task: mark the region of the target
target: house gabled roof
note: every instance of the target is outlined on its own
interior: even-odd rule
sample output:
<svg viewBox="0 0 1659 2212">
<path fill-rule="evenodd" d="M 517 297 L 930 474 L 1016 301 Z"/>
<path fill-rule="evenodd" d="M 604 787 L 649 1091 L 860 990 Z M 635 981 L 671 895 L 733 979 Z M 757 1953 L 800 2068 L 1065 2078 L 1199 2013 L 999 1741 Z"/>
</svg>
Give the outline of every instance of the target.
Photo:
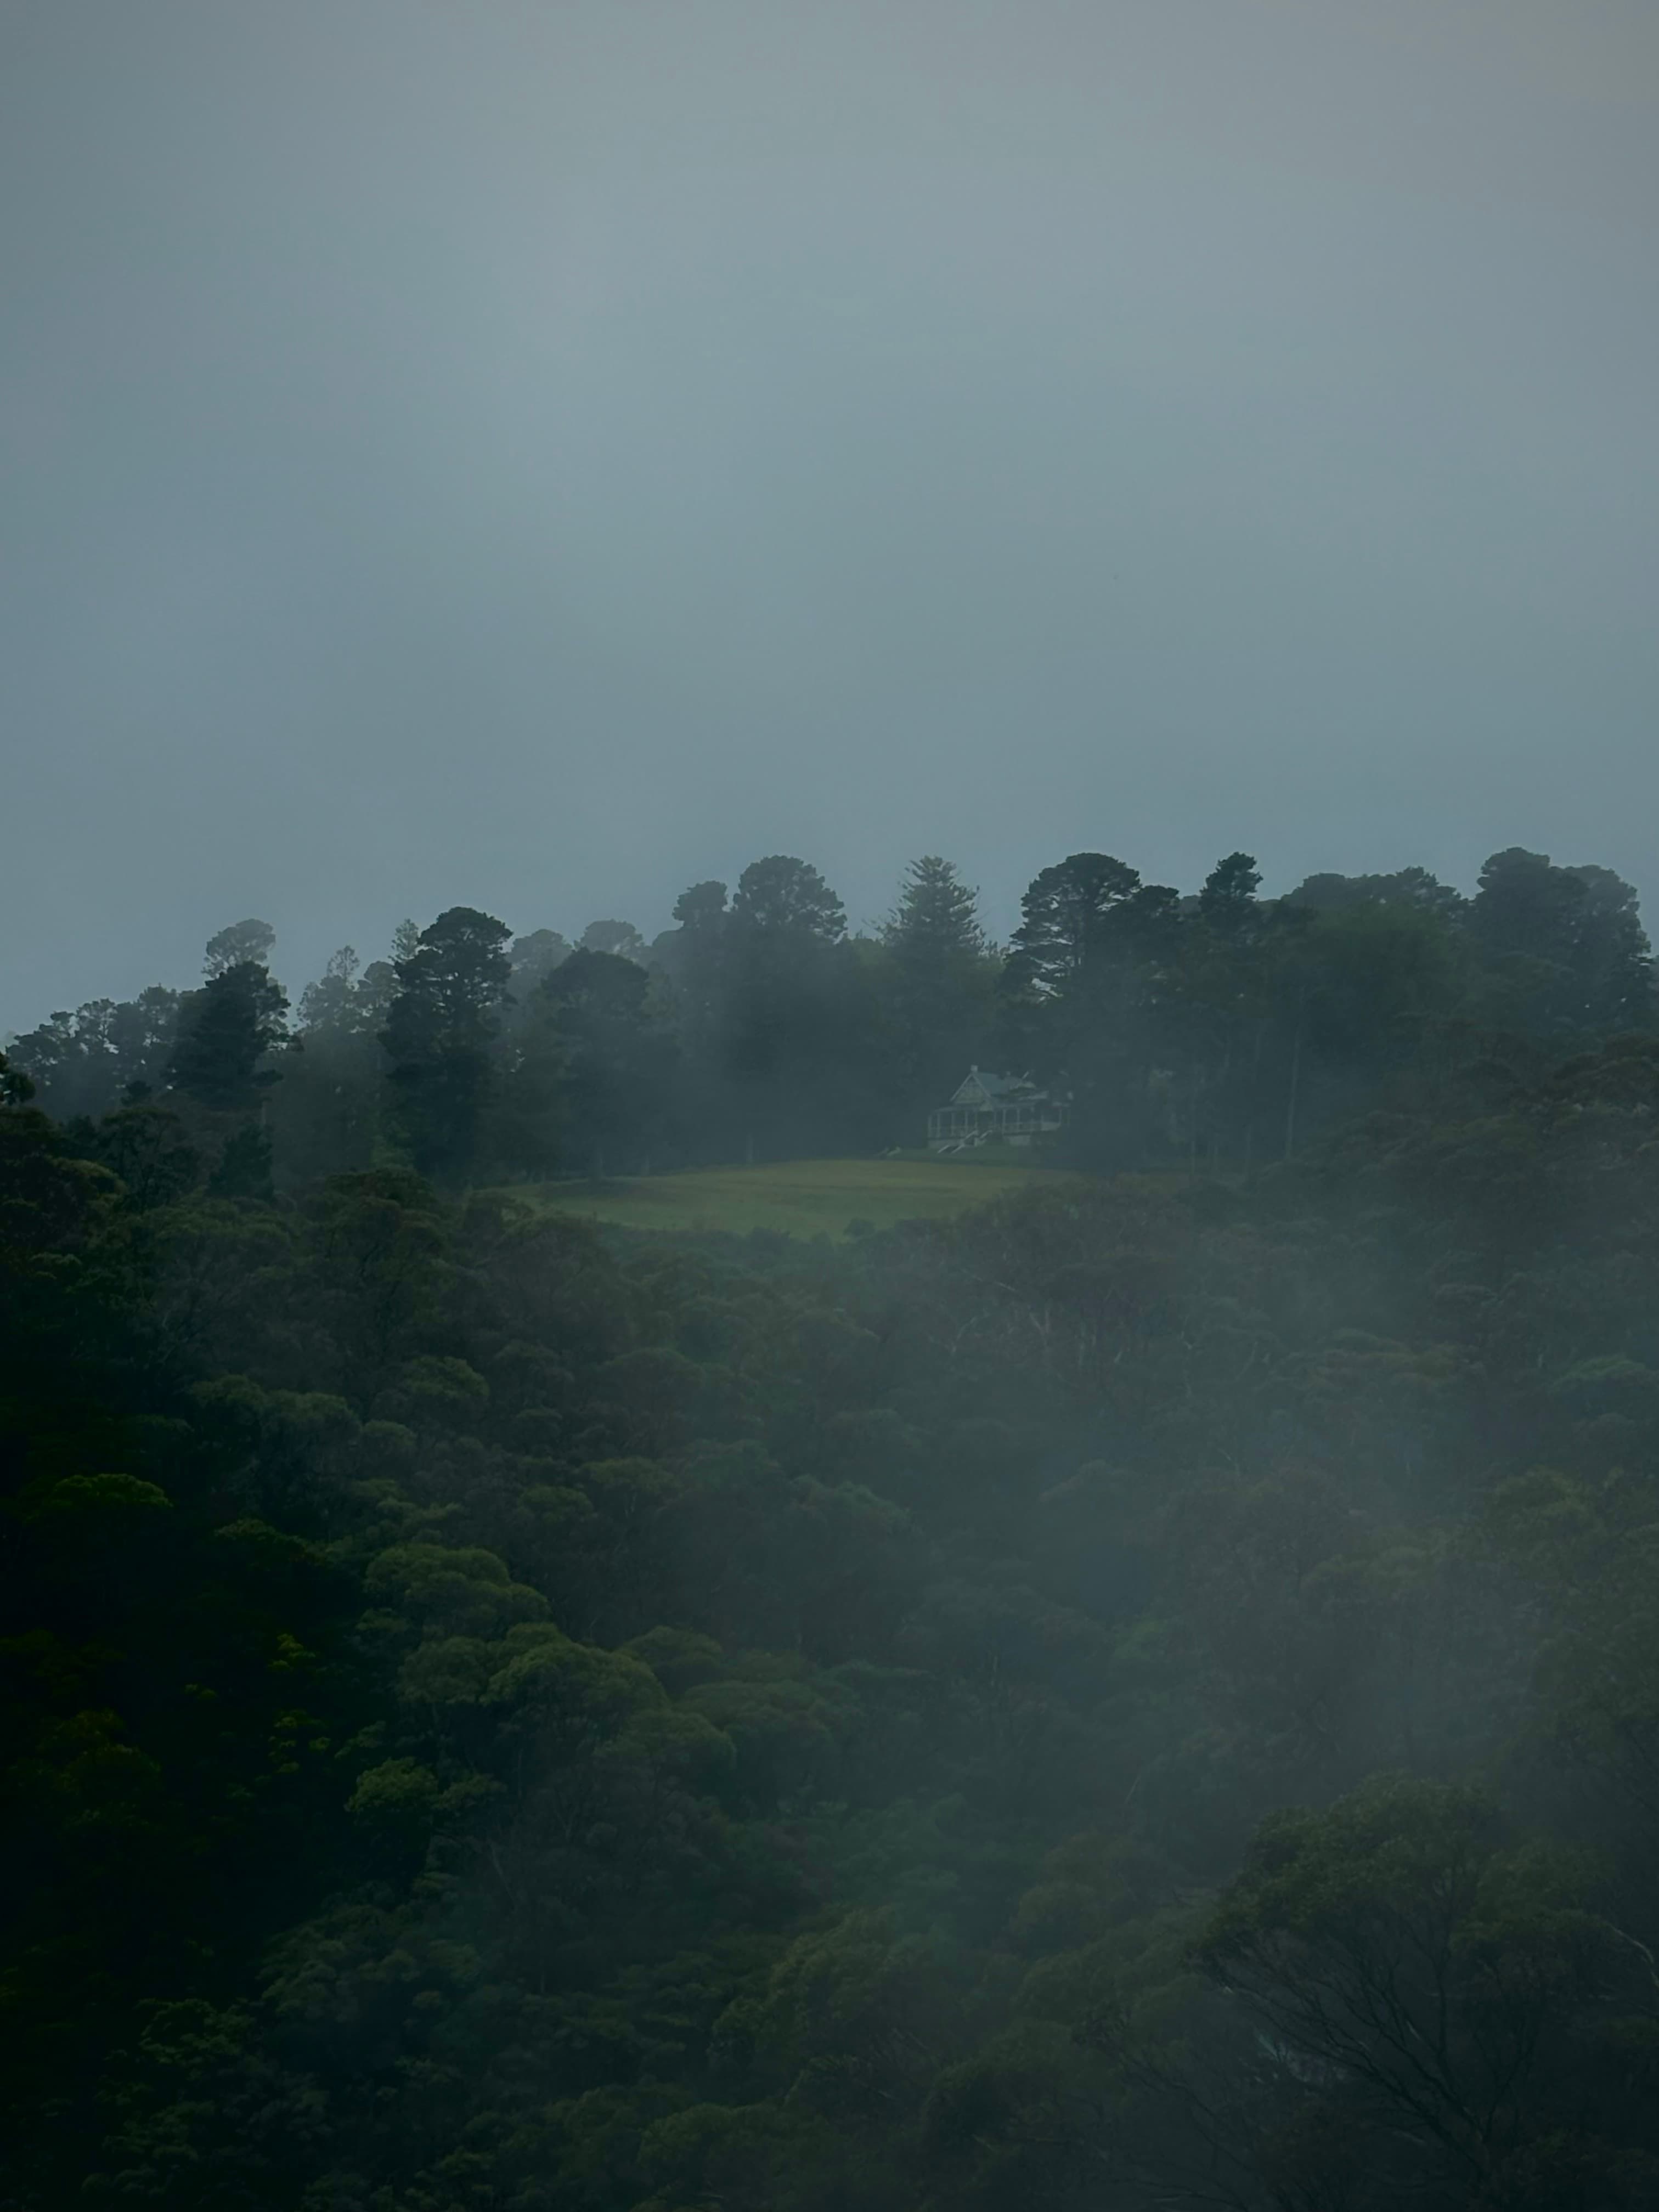
<svg viewBox="0 0 1659 2212">
<path fill-rule="evenodd" d="M 965 1095 L 977 1091 L 989 1102 L 994 1103 L 1033 1090 L 1029 1077 L 988 1072 L 973 1066 L 953 1096 L 952 1103 L 963 1103 Z"/>
</svg>

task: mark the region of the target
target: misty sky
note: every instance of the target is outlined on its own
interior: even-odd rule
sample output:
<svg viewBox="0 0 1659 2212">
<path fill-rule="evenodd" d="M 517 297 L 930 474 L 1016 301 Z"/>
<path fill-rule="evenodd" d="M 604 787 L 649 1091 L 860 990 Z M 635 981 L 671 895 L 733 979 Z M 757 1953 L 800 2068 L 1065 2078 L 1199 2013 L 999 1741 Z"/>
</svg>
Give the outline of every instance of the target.
<svg viewBox="0 0 1659 2212">
<path fill-rule="evenodd" d="M 1242 844 L 1282 890 L 1310 869 L 1426 864 L 1467 887 L 1486 852 L 1517 842 L 1631 875 L 1659 916 L 1659 7 L 1650 0 L 0 0 L 0 1033 L 87 997 L 194 979 L 206 935 L 247 913 L 277 927 L 276 969 L 295 993 L 342 940 L 375 957 L 401 917 L 475 902 L 524 931 L 620 913 L 654 933 L 680 887 L 781 849 L 817 860 L 860 922 L 879 915 L 907 856 L 939 850 L 961 861 L 1004 933 L 1035 869 L 1078 848 L 1106 849 L 1184 889 Z"/>
</svg>

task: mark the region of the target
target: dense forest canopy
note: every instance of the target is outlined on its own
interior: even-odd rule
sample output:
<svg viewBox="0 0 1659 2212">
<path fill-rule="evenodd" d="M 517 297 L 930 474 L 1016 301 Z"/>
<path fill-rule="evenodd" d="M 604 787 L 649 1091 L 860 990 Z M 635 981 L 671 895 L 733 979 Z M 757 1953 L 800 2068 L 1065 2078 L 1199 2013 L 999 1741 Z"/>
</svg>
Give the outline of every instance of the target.
<svg viewBox="0 0 1659 2212">
<path fill-rule="evenodd" d="M 339 2212 L 1639 2212 L 1659 2185 L 1659 1018 L 1635 897 L 1611 872 L 1504 851 L 1467 899 L 1423 872 L 1315 877 L 1276 901 L 1238 852 L 1188 896 L 1088 852 L 1042 871 L 1003 949 L 948 861 L 918 860 L 878 933 L 860 938 L 816 869 L 782 855 L 685 892 L 654 944 L 613 918 L 571 939 L 454 907 L 365 965 L 346 948 L 291 1002 L 257 919 L 214 938 L 199 987 L 54 1014 L 0 1062 L 0 1663 L 4 1665 L 4 2206 L 45 2212 L 74 2203 Z M 904 1146 L 973 1063 L 1030 1073 L 1071 1108 L 1026 1190 L 950 1219 L 829 1243 L 596 1230 L 547 1202 L 559 1179 Z"/>
</svg>

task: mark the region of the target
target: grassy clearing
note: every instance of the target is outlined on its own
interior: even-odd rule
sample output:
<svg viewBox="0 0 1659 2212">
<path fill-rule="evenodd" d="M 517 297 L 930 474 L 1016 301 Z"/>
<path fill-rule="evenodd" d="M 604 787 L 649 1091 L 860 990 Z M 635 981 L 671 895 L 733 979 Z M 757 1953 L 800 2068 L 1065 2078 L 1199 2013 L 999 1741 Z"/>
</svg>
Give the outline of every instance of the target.
<svg viewBox="0 0 1659 2212">
<path fill-rule="evenodd" d="M 530 1194 L 542 1206 L 633 1229 L 744 1234 L 760 1229 L 809 1239 L 822 1235 L 841 1242 L 855 1222 L 882 1229 L 904 1219 L 944 1218 L 993 1200 L 1051 1172 L 1030 1167 L 900 1157 L 893 1159 L 823 1159 L 714 1169 L 608 1182 L 603 1184 L 547 1183 Z"/>
</svg>

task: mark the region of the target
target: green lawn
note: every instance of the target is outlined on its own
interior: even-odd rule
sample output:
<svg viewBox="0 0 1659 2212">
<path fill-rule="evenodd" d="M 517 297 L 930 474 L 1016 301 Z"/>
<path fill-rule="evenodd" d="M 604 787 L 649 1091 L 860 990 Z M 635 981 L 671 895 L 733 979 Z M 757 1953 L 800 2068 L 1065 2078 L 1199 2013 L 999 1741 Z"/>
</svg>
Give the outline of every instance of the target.
<svg viewBox="0 0 1659 2212">
<path fill-rule="evenodd" d="M 608 1182 L 596 1188 L 575 1182 L 543 1184 L 529 1194 L 540 1206 L 631 1228 L 684 1231 L 712 1229 L 741 1235 L 759 1228 L 807 1238 L 823 1234 L 840 1241 L 857 1221 L 883 1229 L 906 1218 L 946 1217 L 1020 1188 L 1047 1171 L 1023 1166 L 900 1158 L 890 1159 L 817 1159 L 745 1167 L 729 1167 Z"/>
</svg>

